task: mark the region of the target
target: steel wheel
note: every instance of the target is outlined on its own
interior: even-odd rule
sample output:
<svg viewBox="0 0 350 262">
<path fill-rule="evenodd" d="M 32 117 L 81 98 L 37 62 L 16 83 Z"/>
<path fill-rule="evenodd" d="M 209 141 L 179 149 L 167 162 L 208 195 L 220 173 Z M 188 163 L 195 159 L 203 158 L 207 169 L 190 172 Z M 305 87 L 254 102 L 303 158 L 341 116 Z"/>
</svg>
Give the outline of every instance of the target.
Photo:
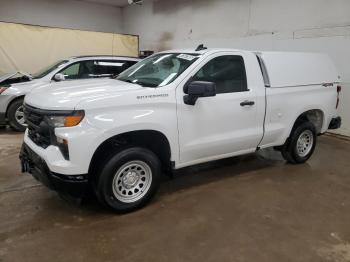
<svg viewBox="0 0 350 262">
<path fill-rule="evenodd" d="M 116 199 L 122 202 L 126 203 L 130 203 L 135 202 L 142 198 L 148 191 L 151 185 L 152 181 L 152 171 L 148 164 L 142 161 L 137 160 L 128 162 L 119 168 L 113 179 L 113 193 Z"/>
<path fill-rule="evenodd" d="M 309 154 L 312 149 L 314 141 L 314 139 L 313 134 L 311 130 L 306 130 L 302 132 L 299 137 L 296 144 L 297 153 L 300 157 L 304 157 Z"/>
<path fill-rule="evenodd" d="M 15 118 L 16 120 L 20 125 L 27 126 L 26 122 L 25 124 L 24 111 L 22 110 L 24 110 L 23 106 L 20 106 L 20 108 L 19 106 L 15 112 Z"/>
</svg>

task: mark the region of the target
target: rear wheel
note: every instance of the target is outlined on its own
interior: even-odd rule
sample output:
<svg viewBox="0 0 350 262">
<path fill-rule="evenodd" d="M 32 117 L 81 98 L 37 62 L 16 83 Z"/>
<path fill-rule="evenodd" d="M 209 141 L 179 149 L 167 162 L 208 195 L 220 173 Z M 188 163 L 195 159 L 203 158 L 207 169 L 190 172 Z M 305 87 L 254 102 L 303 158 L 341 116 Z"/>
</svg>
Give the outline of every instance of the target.
<svg viewBox="0 0 350 262">
<path fill-rule="evenodd" d="M 23 108 L 23 99 L 19 99 L 10 104 L 7 115 L 8 116 L 9 124 L 15 131 L 24 132 L 27 126 L 25 122 Z"/>
<path fill-rule="evenodd" d="M 99 200 L 117 212 L 128 212 L 140 208 L 146 204 L 156 192 L 160 184 L 161 166 L 159 159 L 153 152 L 147 149 L 136 147 L 132 147 L 119 152 L 110 158 L 101 170 L 102 170 L 97 180 L 97 185 L 94 186 Z"/>
<path fill-rule="evenodd" d="M 312 155 L 314 151 L 316 144 L 317 137 L 316 132 L 314 125 L 310 122 L 303 122 L 291 131 L 293 132 L 283 147 L 282 146 L 281 152 L 284 159 L 293 164 L 298 164 L 306 162 Z"/>
</svg>

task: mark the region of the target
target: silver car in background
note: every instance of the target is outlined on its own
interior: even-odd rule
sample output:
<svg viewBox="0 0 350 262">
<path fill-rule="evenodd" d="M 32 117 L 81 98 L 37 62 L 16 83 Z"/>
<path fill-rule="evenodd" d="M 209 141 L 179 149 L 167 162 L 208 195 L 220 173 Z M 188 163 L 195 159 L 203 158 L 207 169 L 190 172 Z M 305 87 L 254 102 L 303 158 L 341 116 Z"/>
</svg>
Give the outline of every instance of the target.
<svg viewBox="0 0 350 262">
<path fill-rule="evenodd" d="M 139 61 L 140 59 L 131 57 L 101 56 L 78 56 L 63 60 L 62 60 L 48 67 L 33 75 L 21 72 L 12 73 L 0 76 L 0 125 L 4 125 L 9 124 L 15 131 L 24 131 L 26 128 L 23 111 L 23 100 L 25 95 L 35 88 L 53 82 L 95 78 L 110 77 L 118 75 L 125 70 Z"/>
</svg>

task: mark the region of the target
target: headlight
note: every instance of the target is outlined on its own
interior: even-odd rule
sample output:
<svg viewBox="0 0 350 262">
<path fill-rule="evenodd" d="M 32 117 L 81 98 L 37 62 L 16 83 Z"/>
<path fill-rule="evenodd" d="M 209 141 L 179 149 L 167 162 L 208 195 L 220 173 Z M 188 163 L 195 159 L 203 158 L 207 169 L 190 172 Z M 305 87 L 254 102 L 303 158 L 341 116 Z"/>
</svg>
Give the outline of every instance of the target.
<svg viewBox="0 0 350 262">
<path fill-rule="evenodd" d="M 70 115 L 53 115 L 48 117 L 48 118 L 50 125 L 56 128 L 63 127 L 72 127 L 77 125 L 83 120 L 84 116 L 84 111 L 80 110 L 81 111 L 75 111 Z"/>
</svg>

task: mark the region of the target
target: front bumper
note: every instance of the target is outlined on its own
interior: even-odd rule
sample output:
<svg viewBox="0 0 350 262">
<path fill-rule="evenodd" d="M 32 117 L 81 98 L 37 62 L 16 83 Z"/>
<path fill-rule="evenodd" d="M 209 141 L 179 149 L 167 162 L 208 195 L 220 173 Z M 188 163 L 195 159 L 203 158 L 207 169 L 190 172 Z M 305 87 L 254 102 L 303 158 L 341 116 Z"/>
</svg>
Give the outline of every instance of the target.
<svg viewBox="0 0 350 262">
<path fill-rule="evenodd" d="M 55 173 L 50 171 L 44 159 L 43 159 L 26 145 L 24 142 L 20 153 L 20 157 L 22 168 L 22 173 L 30 173 L 36 179 L 42 183 L 49 188 L 56 191 L 60 193 L 67 194 L 74 197 L 83 197 L 87 193 L 89 185 L 88 180 L 87 174 L 77 175 L 66 175 Z"/>
<path fill-rule="evenodd" d="M 332 118 L 332 119 L 329 125 L 328 129 L 339 129 L 341 127 L 341 123 L 342 121 L 341 117 L 335 117 L 337 118 Z"/>
</svg>

